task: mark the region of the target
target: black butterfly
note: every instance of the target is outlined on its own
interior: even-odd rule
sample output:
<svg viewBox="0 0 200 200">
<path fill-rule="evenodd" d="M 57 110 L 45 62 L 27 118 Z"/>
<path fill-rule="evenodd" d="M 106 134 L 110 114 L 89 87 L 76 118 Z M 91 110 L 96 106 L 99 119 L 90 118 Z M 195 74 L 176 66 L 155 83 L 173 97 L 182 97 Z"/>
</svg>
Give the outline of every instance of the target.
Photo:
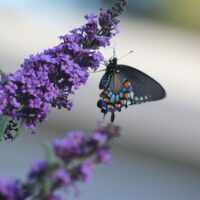
<svg viewBox="0 0 200 200">
<path fill-rule="evenodd" d="M 138 104 L 146 102 L 159 100 L 165 97 L 166 93 L 162 86 L 155 80 L 144 73 L 132 67 L 125 65 L 118 65 L 116 56 L 114 58 L 105 63 L 106 67 L 106 71 L 101 80 L 98 88 L 104 90 L 100 95 L 100 99 L 97 103 L 97 105 L 101 110 L 104 115 L 108 112 L 111 112 L 111 121 L 113 122 L 115 118 L 115 112 L 117 111 L 121 112 L 122 108 L 126 108 L 130 105 Z"/>
</svg>

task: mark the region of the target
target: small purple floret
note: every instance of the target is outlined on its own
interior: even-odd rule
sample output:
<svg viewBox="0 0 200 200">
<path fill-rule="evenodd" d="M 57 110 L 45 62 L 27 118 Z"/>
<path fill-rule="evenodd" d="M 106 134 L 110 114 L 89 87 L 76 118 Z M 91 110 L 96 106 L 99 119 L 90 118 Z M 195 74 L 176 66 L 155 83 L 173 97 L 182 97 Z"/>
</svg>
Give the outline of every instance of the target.
<svg viewBox="0 0 200 200">
<path fill-rule="evenodd" d="M 70 174 L 63 168 L 61 168 L 56 171 L 55 172 L 53 175 L 53 182 L 54 188 L 61 187 L 61 186 L 66 187 L 70 186 L 70 185 L 72 182 Z"/>
<path fill-rule="evenodd" d="M 48 163 L 45 161 L 39 161 L 32 166 L 30 171 L 28 175 L 29 180 L 35 179 L 36 177 L 36 179 L 45 174 L 48 166 Z"/>
<path fill-rule="evenodd" d="M 79 171 L 80 169 L 79 174 L 79 179 L 84 182 L 87 183 L 91 182 L 93 178 L 93 163 L 91 161 L 87 161 L 82 164 L 80 166 Z"/>
</svg>

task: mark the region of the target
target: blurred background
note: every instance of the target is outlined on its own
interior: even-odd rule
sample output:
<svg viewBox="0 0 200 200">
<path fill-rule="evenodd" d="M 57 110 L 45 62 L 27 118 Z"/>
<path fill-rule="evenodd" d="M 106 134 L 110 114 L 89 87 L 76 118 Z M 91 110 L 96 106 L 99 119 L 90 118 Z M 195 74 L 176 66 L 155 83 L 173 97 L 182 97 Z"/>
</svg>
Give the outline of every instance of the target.
<svg viewBox="0 0 200 200">
<path fill-rule="evenodd" d="M 200 72 L 200 0 L 129 0 L 128 9 L 120 24 L 120 34 L 113 41 L 112 46 L 116 47 L 117 55 L 121 56 L 133 49 L 134 53 L 124 58 L 121 63 L 133 66 L 147 73 L 161 83 L 167 92 L 167 98 L 161 101 L 130 107 L 116 116 L 116 123 L 122 127 L 124 134 L 121 140 L 116 141 L 113 151 L 113 165 L 109 167 L 96 167 L 94 183 L 80 187 L 83 193 L 79 198 L 80 200 L 101 199 L 108 200 L 112 199 L 119 200 L 124 198 L 134 200 L 200 200 L 200 194 Z M 19 68 L 24 59 L 30 55 L 42 51 L 59 43 L 58 36 L 65 34 L 71 29 L 86 23 L 83 17 L 86 13 L 98 12 L 99 7 L 109 7 L 115 0 L 98 1 L 94 0 L 56 0 L 0 0 L 0 68 L 7 72 L 13 72 Z M 33 162 L 43 158 L 41 143 L 56 137 L 62 137 L 70 130 L 83 130 L 90 133 L 95 127 L 96 122 L 102 119 L 102 115 L 96 105 L 100 93 L 98 85 L 103 73 L 97 73 L 91 75 L 86 86 L 80 88 L 76 95 L 72 97 L 74 101 L 74 109 L 70 112 L 53 110 L 48 123 L 42 126 L 36 135 L 22 133 L 14 143 L 0 143 L 0 176 L 18 177 L 24 178 L 28 169 Z M 112 56 L 112 49 L 108 48 L 102 51 L 107 59 Z M 69 199 L 75 199 L 72 193 Z M 107 117 L 106 122 L 111 118 Z"/>
</svg>

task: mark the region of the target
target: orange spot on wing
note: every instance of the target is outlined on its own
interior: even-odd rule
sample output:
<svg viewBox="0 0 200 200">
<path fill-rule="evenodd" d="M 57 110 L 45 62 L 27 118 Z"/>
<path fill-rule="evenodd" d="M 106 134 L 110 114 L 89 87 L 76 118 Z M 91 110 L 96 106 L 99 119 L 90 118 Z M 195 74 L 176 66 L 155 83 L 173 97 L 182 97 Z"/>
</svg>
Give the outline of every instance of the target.
<svg viewBox="0 0 200 200">
<path fill-rule="evenodd" d="M 120 103 L 115 103 L 115 107 L 118 108 L 120 107 Z"/>
<path fill-rule="evenodd" d="M 126 100 L 122 99 L 121 100 L 121 104 L 125 104 Z"/>
<path fill-rule="evenodd" d="M 127 93 L 124 93 L 124 95 L 126 99 L 129 98 L 129 93 L 125 92 Z"/>
<path fill-rule="evenodd" d="M 110 107 L 108 108 L 112 110 L 113 108 L 114 110 L 114 106 L 111 104 L 110 103 L 108 107 Z"/>
<path fill-rule="evenodd" d="M 107 103 L 109 103 L 110 99 L 106 97 L 105 99 L 104 97 L 104 101 Z"/>
<path fill-rule="evenodd" d="M 128 88 L 130 87 L 130 82 L 129 81 L 125 81 L 124 84 L 125 87 Z"/>
</svg>

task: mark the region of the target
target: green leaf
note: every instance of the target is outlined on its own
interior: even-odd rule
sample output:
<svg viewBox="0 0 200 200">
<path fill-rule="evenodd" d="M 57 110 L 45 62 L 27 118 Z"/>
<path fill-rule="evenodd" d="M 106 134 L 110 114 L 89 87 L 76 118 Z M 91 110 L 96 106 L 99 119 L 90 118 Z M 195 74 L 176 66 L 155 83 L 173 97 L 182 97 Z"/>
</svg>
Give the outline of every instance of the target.
<svg viewBox="0 0 200 200">
<path fill-rule="evenodd" d="M 44 144 L 45 154 L 46 158 L 48 163 L 53 171 L 53 169 L 55 169 L 59 168 L 60 164 L 61 166 L 61 161 L 57 158 L 51 145 L 47 143 Z"/>
<path fill-rule="evenodd" d="M 0 117 L 0 138 L 1 140 L 3 136 L 4 136 L 6 128 L 7 128 L 7 124 L 8 125 L 11 118 L 8 116 L 3 115 L 1 116 Z"/>
</svg>

